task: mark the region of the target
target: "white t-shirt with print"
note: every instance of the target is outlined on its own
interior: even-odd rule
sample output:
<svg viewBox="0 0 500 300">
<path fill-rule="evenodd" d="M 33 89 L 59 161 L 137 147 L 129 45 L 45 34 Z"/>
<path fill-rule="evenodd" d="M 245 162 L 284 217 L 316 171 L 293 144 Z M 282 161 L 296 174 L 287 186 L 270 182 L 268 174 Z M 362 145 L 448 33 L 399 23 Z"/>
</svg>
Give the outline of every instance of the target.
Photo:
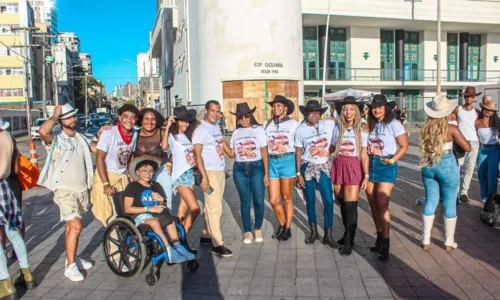
<svg viewBox="0 0 500 300">
<path fill-rule="evenodd" d="M 193 145 L 199 144 L 203 145 L 202 156 L 204 162 L 204 166 L 206 170 L 220 171 L 225 171 L 224 146 L 223 142 L 224 142 L 222 134 L 220 127 L 215 124 L 214 125 L 202 120 L 196 129 L 193 134 L 192 141 Z"/>
<path fill-rule="evenodd" d="M 295 152 L 295 143 L 294 139 L 296 131 L 300 124 L 294 119 L 290 119 L 282 123 L 276 124 L 272 120 L 269 124 L 265 130 L 267 135 L 267 141 L 269 154 L 273 154 L 273 155 L 285 153 L 291 153 Z"/>
<path fill-rule="evenodd" d="M 266 134 L 262 126 L 258 126 L 254 128 L 239 128 L 234 131 L 230 143 L 230 147 L 235 150 L 236 160 L 238 162 L 246 162 L 257 161 L 262 159 L 261 151 L 261 147 L 267 146 L 267 139 Z"/>
<path fill-rule="evenodd" d="M 134 141 L 127 145 L 123 140 L 116 125 L 111 130 L 107 131 L 103 131 L 101 135 L 97 145 L 97 149 L 107 153 L 105 161 L 107 169 L 107 171 L 115 174 L 120 175 L 127 172 L 128 164 L 133 151 L 134 145 Z M 134 134 L 134 138 L 136 138 L 137 134 Z"/>
<path fill-rule="evenodd" d="M 346 156 L 350 156 L 357 157 L 358 155 L 358 151 L 357 146 L 354 129 L 352 127 L 345 130 L 343 137 L 342 144 L 338 146 L 340 131 L 340 127 L 336 126 L 333 133 L 331 144 L 339 148 L 338 150 L 338 154 Z M 368 141 L 368 132 L 362 129 L 361 130 L 361 147 L 367 147 Z"/>
<path fill-rule="evenodd" d="M 315 127 L 311 127 L 306 124 L 299 125 L 295 137 L 295 147 L 303 147 L 302 160 L 317 164 L 321 164 L 328 161 L 330 155 L 329 150 L 334 130 L 337 126 L 335 121 L 331 120 L 320 120 Z"/>
<path fill-rule="evenodd" d="M 194 156 L 194 149 L 192 144 L 189 140 L 185 134 L 181 133 L 174 136 L 171 132 L 168 137 L 169 150 L 171 151 L 173 159 L 172 174 L 172 181 L 174 181 L 183 175 L 187 171 L 195 166 L 196 164 Z"/>
<path fill-rule="evenodd" d="M 369 134 L 368 141 L 368 155 L 384 156 L 393 155 L 397 152 L 397 147 L 396 138 L 405 133 L 405 130 L 402 124 L 397 120 L 392 120 L 389 124 L 381 123 L 377 123 L 374 127 Z"/>
</svg>

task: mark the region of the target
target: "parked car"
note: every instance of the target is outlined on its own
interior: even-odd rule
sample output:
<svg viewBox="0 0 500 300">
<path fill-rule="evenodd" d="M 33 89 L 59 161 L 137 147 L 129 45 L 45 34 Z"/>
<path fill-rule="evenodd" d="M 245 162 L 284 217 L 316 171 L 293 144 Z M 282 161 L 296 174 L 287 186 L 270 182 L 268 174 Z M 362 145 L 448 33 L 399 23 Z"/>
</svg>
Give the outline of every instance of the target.
<svg viewBox="0 0 500 300">
<path fill-rule="evenodd" d="M 97 112 L 98 117 L 101 118 L 106 118 L 109 116 L 107 116 L 106 112 Z"/>
<path fill-rule="evenodd" d="M 90 117 L 88 118 L 94 119 L 98 119 L 99 118 L 98 114 L 94 113 L 92 113 L 88 115 Z"/>
<path fill-rule="evenodd" d="M 82 133 L 86 136 L 90 138 L 96 138 L 96 135 L 100 128 L 105 125 L 112 125 L 112 123 L 110 119 L 106 118 L 101 118 L 97 119 L 91 119 L 87 121 L 87 122 L 80 125 L 77 129 L 78 131 Z"/>
<path fill-rule="evenodd" d="M 47 120 L 49 119 L 45 118 L 41 118 L 35 120 L 31 127 L 31 134 L 32 138 L 38 139 L 40 138 L 39 131 L 40 126 Z"/>
</svg>

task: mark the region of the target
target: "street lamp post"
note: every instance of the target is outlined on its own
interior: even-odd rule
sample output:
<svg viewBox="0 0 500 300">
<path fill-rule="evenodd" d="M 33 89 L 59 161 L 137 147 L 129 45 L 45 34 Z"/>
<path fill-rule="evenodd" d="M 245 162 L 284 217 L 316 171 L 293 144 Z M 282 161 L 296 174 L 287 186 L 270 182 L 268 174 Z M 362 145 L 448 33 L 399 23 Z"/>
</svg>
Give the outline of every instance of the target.
<svg viewBox="0 0 500 300">
<path fill-rule="evenodd" d="M 152 101 L 153 97 L 154 90 L 153 83 L 152 64 L 151 57 L 150 60 L 150 71 L 149 73 L 144 70 L 144 68 L 142 68 L 135 62 L 129 59 L 123 58 L 120 59 L 123 61 L 125 61 L 131 63 L 135 65 L 144 73 L 145 77 L 148 77 L 150 82 L 150 93 L 151 93 L 150 97 L 150 101 Z M 147 98 L 146 101 L 148 101 Z"/>
</svg>

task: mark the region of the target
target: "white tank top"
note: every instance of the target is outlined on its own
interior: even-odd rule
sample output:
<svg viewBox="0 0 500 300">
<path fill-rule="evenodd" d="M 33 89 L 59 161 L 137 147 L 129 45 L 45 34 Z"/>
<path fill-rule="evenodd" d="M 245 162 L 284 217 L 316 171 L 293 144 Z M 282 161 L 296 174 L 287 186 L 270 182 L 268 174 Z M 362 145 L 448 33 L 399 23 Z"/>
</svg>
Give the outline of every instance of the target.
<svg viewBox="0 0 500 300">
<path fill-rule="evenodd" d="M 443 145 L 443 149 L 444 151 L 449 150 L 451 151 L 453 148 L 453 142 L 447 142 Z"/>
<path fill-rule="evenodd" d="M 475 122 L 477 118 L 477 114 L 475 109 L 473 109 L 469 111 L 465 110 L 460 105 L 457 116 L 458 126 L 460 130 L 464 136 L 467 141 L 478 141 L 478 138 L 476 132 L 475 126 Z"/>
<path fill-rule="evenodd" d="M 480 144 L 485 145 L 491 145 L 498 144 L 498 137 L 493 136 L 493 132 L 492 128 L 480 128 L 476 131 L 478 132 L 479 140 Z"/>
</svg>

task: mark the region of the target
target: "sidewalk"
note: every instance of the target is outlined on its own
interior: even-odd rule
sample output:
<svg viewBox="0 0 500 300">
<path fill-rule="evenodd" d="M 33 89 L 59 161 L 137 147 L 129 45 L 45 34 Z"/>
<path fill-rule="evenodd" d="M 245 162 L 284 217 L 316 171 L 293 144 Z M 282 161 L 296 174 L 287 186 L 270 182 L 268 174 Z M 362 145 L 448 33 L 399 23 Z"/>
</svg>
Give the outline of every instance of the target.
<svg viewBox="0 0 500 300">
<path fill-rule="evenodd" d="M 149 265 L 142 274 L 133 280 L 120 278 L 111 273 L 102 256 L 101 243 L 104 230 L 90 213 L 85 216 L 83 233 L 80 239 L 79 252 L 83 258 L 92 258 L 96 266 L 89 271 L 84 282 L 74 283 L 64 278 L 63 271 L 65 258 L 64 245 L 64 224 L 59 222 L 59 211 L 52 201 L 52 194 L 42 188 L 25 192 L 24 214 L 28 228 L 26 238 L 32 269 L 40 286 L 24 295 L 23 299 L 418 299 L 422 298 L 500 299 L 500 230 L 487 227 L 481 223 L 478 216 L 482 206 L 479 202 L 479 186 L 475 177 L 469 194 L 474 201 L 458 205 L 458 224 L 456 236 L 459 247 L 449 255 L 443 248 L 443 228 L 442 209 L 438 208 L 431 242 L 431 248 L 427 251 L 420 248 L 422 207 L 415 204 L 416 199 L 423 199 L 424 193 L 418 165 L 418 136 L 411 134 L 410 150 L 400 164 L 398 180 L 392 197 L 391 210 L 392 223 L 391 256 L 387 262 L 380 262 L 368 249 L 375 241 L 375 232 L 369 207 L 363 192 L 359 207 L 359 223 L 353 255 L 344 258 L 335 251 L 317 242 L 314 246 L 305 245 L 303 239 L 309 233 L 304 203 L 295 195 L 296 210 L 291 240 L 281 243 L 270 238 L 277 225 L 270 204 L 266 199 L 265 218 L 263 227 L 264 243 L 243 246 L 238 194 L 231 177 L 226 184 L 224 209 L 221 222 L 225 245 L 234 252 L 234 257 L 222 259 L 212 255 L 209 247 L 197 245 L 202 225 L 202 218 L 197 219 L 189 238 L 193 247 L 198 248 L 199 270 L 193 274 L 184 266 L 162 266 L 160 282 L 151 288 L 145 282 L 145 276 L 149 270 Z M 336 205 L 334 237 L 340 238 L 343 232 L 339 210 Z M 318 225 L 323 229 L 322 206 L 317 204 Z M 9 267 L 13 275 L 19 268 L 17 262 Z"/>
</svg>

